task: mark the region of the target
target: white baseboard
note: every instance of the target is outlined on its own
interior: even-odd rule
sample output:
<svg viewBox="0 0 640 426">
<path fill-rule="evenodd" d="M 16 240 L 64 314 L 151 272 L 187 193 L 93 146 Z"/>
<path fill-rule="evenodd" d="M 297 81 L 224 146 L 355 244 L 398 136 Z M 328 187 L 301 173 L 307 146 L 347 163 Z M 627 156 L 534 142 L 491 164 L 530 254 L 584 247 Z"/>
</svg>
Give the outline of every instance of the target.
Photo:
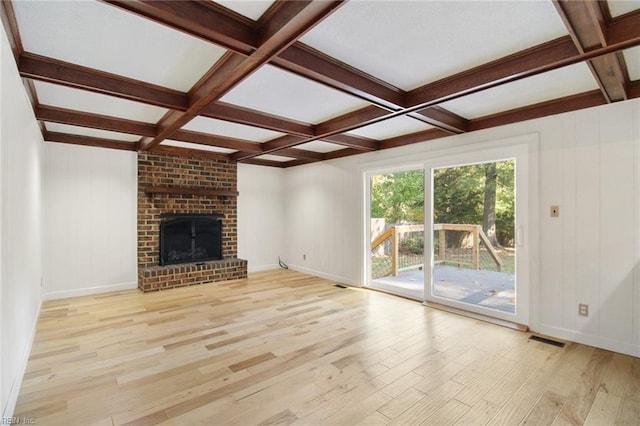
<svg viewBox="0 0 640 426">
<path fill-rule="evenodd" d="M 49 292 L 45 292 L 44 296 L 44 300 L 52 300 L 97 294 L 111 292 L 136 289 L 138 285 L 137 281 L 128 283 L 116 284 L 112 285 L 100 286 L 78 289 Z"/>
<path fill-rule="evenodd" d="M 255 266 L 248 267 L 248 273 L 250 273 L 266 271 L 279 269 L 281 267 L 277 264 L 273 264 L 269 265 L 265 265 Z"/>
<path fill-rule="evenodd" d="M 35 337 L 41 310 L 44 299 L 41 299 L 37 311 L 27 345 L 24 352 L 16 375 L 8 396 L 7 403 L 2 412 L 2 419 L 9 419 L 13 417 L 19 394 L 30 355 Z"/>
<path fill-rule="evenodd" d="M 583 344 L 624 354 L 636 357 L 640 357 L 640 346 L 591 334 L 582 333 L 578 331 L 545 325 L 544 324 L 534 331 L 548 336 Z"/>
<path fill-rule="evenodd" d="M 307 268 L 302 267 L 297 265 L 288 265 L 290 269 L 300 272 L 320 277 L 328 280 L 355 287 L 360 287 L 354 284 L 353 280 L 348 279 L 343 277 L 333 275 Z"/>
</svg>

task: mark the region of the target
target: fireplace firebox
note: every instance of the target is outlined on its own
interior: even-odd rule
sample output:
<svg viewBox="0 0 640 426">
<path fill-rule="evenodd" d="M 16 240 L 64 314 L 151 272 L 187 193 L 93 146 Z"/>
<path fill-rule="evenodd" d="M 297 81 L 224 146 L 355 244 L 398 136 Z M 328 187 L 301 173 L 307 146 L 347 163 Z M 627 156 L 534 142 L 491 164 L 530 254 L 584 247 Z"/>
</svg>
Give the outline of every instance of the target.
<svg viewBox="0 0 640 426">
<path fill-rule="evenodd" d="M 223 259 L 222 252 L 222 225 L 221 218 L 225 215 L 215 213 L 211 214 L 162 214 L 160 226 L 160 265 L 167 265 L 194 262 L 200 262 Z"/>
</svg>

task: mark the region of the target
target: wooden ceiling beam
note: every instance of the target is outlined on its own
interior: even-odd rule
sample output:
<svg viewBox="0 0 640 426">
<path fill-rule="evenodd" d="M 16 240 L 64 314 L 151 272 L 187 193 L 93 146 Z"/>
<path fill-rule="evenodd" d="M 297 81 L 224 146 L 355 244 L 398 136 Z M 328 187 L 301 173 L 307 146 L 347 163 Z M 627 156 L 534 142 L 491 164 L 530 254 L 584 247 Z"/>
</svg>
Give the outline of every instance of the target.
<svg viewBox="0 0 640 426">
<path fill-rule="evenodd" d="M 153 148 L 150 152 L 155 153 L 190 157 L 197 158 L 205 158 L 217 160 L 229 161 L 229 154 L 218 153 L 210 151 L 206 151 L 202 150 L 179 147 L 168 145 L 158 145 Z"/>
<path fill-rule="evenodd" d="M 3 25 L 16 62 L 17 63 L 20 56 L 24 51 L 22 42 L 13 6 L 11 0 L 4 0 L 0 2 L 0 19 Z"/>
<path fill-rule="evenodd" d="M 305 160 L 321 161 L 325 159 L 324 153 L 294 148 L 287 148 L 277 152 L 277 155 L 282 156 Z"/>
<path fill-rule="evenodd" d="M 281 167 L 283 168 L 287 168 L 299 166 L 313 163 L 318 161 L 299 159 L 297 160 L 293 160 L 281 163 Z"/>
<path fill-rule="evenodd" d="M 451 136 L 450 133 L 440 129 L 430 129 L 428 130 L 422 131 L 396 137 L 386 139 L 380 141 L 380 149 L 388 149 L 408 145 Z"/>
<path fill-rule="evenodd" d="M 164 116 L 158 124 L 158 133 L 155 137 L 142 139 L 139 144 L 139 150 L 147 150 L 158 144 L 184 125 L 209 105 L 221 97 L 259 68 L 270 61 L 274 56 L 294 42 L 311 28 L 321 21 L 341 5 L 339 1 L 325 1 L 318 0 L 312 1 L 277 2 L 272 12 L 267 11 L 269 18 L 258 31 L 259 47 L 246 58 L 237 54 L 229 53 L 223 57 L 195 87 L 190 93 L 190 105 L 186 112 L 177 112 L 173 111 Z"/>
<path fill-rule="evenodd" d="M 178 141 L 210 146 L 252 152 L 261 152 L 261 144 L 238 139 L 213 135 L 185 130 L 177 130 L 170 139 Z"/>
<path fill-rule="evenodd" d="M 597 48 L 607 46 L 607 29 L 608 23 L 611 19 L 606 3 L 595 0 L 576 1 L 554 0 L 553 3 L 568 30 L 575 45 L 581 54 Z M 629 79 L 626 73 L 626 64 L 616 52 L 589 60 L 587 64 L 597 83 L 608 102 L 614 102 L 627 99 L 626 88 Z"/>
<path fill-rule="evenodd" d="M 314 126 L 310 124 L 296 121 L 250 109 L 218 101 L 209 105 L 202 111 L 200 115 L 211 118 L 213 118 L 245 125 L 256 126 L 264 129 L 303 136 L 314 136 Z"/>
<path fill-rule="evenodd" d="M 358 136 L 346 134 L 338 134 L 334 135 L 326 136 L 321 139 L 324 141 L 329 142 L 347 147 L 352 148 L 359 151 L 374 151 L 379 149 L 379 145 L 378 141 L 373 139 L 365 138 Z"/>
<path fill-rule="evenodd" d="M 409 116 L 449 132 L 456 134 L 467 132 L 468 120 L 458 115 L 439 106 L 433 106 L 407 114 Z"/>
<path fill-rule="evenodd" d="M 408 106 L 414 106 L 425 104 L 435 105 L 439 102 L 480 90 L 504 79 L 518 75 L 533 69 L 552 64 L 562 60 L 575 57 L 578 53 L 570 37 L 566 36 L 519 52 L 423 86 L 413 90 L 407 94 L 407 100 Z"/>
<path fill-rule="evenodd" d="M 156 132 L 156 126 L 152 124 L 97 114 L 82 112 L 56 107 L 44 105 L 39 105 L 35 107 L 35 114 L 37 119 L 43 121 L 98 129 L 143 136 L 153 136 Z"/>
<path fill-rule="evenodd" d="M 594 90 L 561 98 L 543 102 L 532 105 L 486 116 L 471 120 L 469 124 L 469 131 L 475 131 L 544 117 L 582 109 L 603 105 L 607 103 L 600 90 Z"/>
<path fill-rule="evenodd" d="M 180 110 L 186 110 L 188 106 L 188 98 L 185 93 L 144 82 L 97 70 L 26 52 L 20 55 L 18 64 L 19 72 L 22 77 L 90 91 L 166 108 Z"/>
<path fill-rule="evenodd" d="M 287 162 L 283 162 L 268 160 L 254 158 L 250 158 L 241 162 L 244 164 L 257 165 L 261 166 L 272 167 L 281 168 L 285 168 L 285 164 L 289 163 Z"/>
<path fill-rule="evenodd" d="M 103 0 L 104 2 L 144 17 L 172 28 L 221 46 L 244 55 L 249 55 L 257 49 L 257 41 L 258 33 L 255 27 L 247 20 L 242 19 L 221 6 L 211 2 L 172 0 L 150 1 L 126 0 Z"/>
<path fill-rule="evenodd" d="M 132 151 L 136 151 L 136 142 L 130 142 L 107 139 L 87 136 L 45 131 L 42 136 L 46 142 L 54 142 L 78 145 L 104 148 L 111 149 Z"/>
<path fill-rule="evenodd" d="M 405 92 L 400 89 L 382 81 L 299 42 L 297 42 L 272 59 L 271 64 L 356 97 L 360 98 L 380 107 L 395 111 L 405 106 Z"/>
<path fill-rule="evenodd" d="M 377 119 L 385 117 L 390 113 L 388 111 L 373 105 L 370 105 L 342 115 L 318 124 L 316 126 L 316 135 L 323 137 L 339 134 L 357 127 L 363 127 Z"/>
<path fill-rule="evenodd" d="M 231 158 L 234 160 L 239 161 L 260 155 L 267 154 L 275 151 L 292 147 L 306 142 L 309 138 L 293 135 L 285 135 L 263 143 L 262 143 L 260 152 L 239 152 L 232 154 Z"/>
</svg>

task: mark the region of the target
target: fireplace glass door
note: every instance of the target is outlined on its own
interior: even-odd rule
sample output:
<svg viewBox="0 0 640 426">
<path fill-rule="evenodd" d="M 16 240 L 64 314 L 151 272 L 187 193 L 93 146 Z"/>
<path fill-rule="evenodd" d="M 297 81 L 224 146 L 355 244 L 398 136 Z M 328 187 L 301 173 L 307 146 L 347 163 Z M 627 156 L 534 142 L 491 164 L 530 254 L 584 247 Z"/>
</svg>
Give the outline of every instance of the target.
<svg viewBox="0 0 640 426">
<path fill-rule="evenodd" d="M 222 231 L 221 221 L 216 218 L 185 216 L 167 220 L 161 223 L 160 236 L 160 264 L 165 265 L 192 262 L 197 262 L 222 259 Z"/>
</svg>

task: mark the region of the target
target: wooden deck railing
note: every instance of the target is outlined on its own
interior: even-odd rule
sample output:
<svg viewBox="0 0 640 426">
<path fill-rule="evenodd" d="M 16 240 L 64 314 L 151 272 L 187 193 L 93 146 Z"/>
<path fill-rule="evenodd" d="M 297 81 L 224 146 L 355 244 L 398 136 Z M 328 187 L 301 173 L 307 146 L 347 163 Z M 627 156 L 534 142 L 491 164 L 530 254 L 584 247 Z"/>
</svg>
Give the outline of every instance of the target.
<svg viewBox="0 0 640 426">
<path fill-rule="evenodd" d="M 462 231 L 471 233 L 472 237 L 472 259 L 471 263 L 463 262 L 456 260 L 452 262 L 461 266 L 465 265 L 477 270 L 480 268 L 480 242 L 482 241 L 495 264 L 498 272 L 500 272 L 503 266 L 502 261 L 480 225 L 460 224 L 433 224 L 433 230 L 438 232 L 438 243 L 439 259 L 433 263 L 438 264 L 447 262 L 446 255 L 446 231 Z M 405 233 L 414 232 L 424 232 L 424 225 L 398 225 L 389 228 L 376 237 L 371 244 L 371 250 L 374 250 L 381 245 L 388 239 L 390 239 L 391 247 L 391 268 L 393 276 L 397 276 L 399 272 L 399 236 Z"/>
</svg>

